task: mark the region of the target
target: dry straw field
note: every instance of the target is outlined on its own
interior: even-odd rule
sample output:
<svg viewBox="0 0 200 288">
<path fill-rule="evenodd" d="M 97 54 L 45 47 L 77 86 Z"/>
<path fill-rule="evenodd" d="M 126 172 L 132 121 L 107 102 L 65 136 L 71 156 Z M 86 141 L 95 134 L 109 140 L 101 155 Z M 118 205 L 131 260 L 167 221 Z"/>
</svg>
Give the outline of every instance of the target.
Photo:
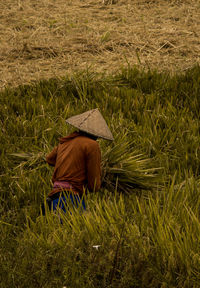
<svg viewBox="0 0 200 288">
<path fill-rule="evenodd" d="M 29 83 L 38 79 L 64 75 L 69 72 L 90 67 L 96 71 L 106 73 L 114 72 L 127 62 L 131 64 L 143 65 L 171 71 L 184 70 L 200 62 L 200 5 L 199 0 L 117 0 L 113 1 L 89 0 L 9 0 L 0 2 L 0 88 L 10 85 L 17 85 L 21 83 Z"/>
</svg>

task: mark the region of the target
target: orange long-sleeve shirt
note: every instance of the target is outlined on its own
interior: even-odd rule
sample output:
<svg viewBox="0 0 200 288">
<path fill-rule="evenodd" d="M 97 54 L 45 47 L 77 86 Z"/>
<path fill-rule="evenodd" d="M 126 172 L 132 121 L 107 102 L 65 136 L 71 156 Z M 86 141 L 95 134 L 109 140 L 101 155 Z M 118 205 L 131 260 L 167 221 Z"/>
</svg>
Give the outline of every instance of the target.
<svg viewBox="0 0 200 288">
<path fill-rule="evenodd" d="M 50 165 L 55 166 L 53 175 L 52 179 L 53 183 L 56 181 L 67 181 L 72 187 L 72 191 L 81 195 L 83 192 L 84 188 L 88 188 L 90 192 L 99 190 L 101 183 L 101 154 L 98 142 L 78 132 L 74 132 L 68 136 L 61 138 L 59 143 L 46 158 L 47 161 Z M 48 196 L 52 196 L 53 194 L 63 190 L 58 188 L 51 191 Z"/>
</svg>

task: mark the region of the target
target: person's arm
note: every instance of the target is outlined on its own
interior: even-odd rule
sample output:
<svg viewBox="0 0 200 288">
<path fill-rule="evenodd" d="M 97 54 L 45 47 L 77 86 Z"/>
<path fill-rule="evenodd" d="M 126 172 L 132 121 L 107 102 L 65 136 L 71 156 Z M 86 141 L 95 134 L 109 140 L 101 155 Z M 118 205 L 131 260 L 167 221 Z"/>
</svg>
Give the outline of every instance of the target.
<svg viewBox="0 0 200 288">
<path fill-rule="evenodd" d="M 94 142 L 92 146 L 91 144 L 90 150 L 87 156 L 87 184 L 89 191 L 94 192 L 92 191 L 97 191 L 100 189 L 101 183 L 101 152 L 99 146 L 97 142 Z"/>
<path fill-rule="evenodd" d="M 49 165 L 54 166 L 55 166 L 56 162 L 57 152 L 57 147 L 58 149 L 57 145 L 46 157 L 46 160 Z"/>
</svg>

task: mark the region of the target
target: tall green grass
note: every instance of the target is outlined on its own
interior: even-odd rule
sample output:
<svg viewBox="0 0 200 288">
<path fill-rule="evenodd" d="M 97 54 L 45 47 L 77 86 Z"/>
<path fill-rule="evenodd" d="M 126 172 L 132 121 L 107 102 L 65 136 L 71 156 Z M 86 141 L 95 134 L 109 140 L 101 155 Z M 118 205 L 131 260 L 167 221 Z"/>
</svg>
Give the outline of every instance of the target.
<svg viewBox="0 0 200 288">
<path fill-rule="evenodd" d="M 200 109 L 200 67 L 197 66 L 181 74 L 172 75 L 149 70 L 145 72 L 134 67 L 123 68 L 117 75 L 105 77 L 89 71 L 85 71 L 59 79 L 43 80 L 30 86 L 20 86 L 16 88 L 7 88 L 1 92 L 0 99 L 0 180 L 1 202 L 0 211 L 1 215 L 0 226 L 0 278 L 2 287 L 170 287 L 200 287 L 200 243 L 199 239 L 200 227 L 199 217 L 200 197 L 200 139 L 199 135 Z M 49 213 L 45 216 L 41 215 L 41 205 L 51 188 L 52 169 L 45 163 L 45 155 L 58 143 L 58 138 L 73 131 L 65 122 L 66 118 L 96 107 L 100 109 L 115 137 L 114 143 L 100 140 L 102 155 L 102 189 L 97 193 L 91 193 L 86 196 L 87 210 L 83 213 L 78 210 L 64 214 L 60 211 L 56 214 Z"/>
</svg>

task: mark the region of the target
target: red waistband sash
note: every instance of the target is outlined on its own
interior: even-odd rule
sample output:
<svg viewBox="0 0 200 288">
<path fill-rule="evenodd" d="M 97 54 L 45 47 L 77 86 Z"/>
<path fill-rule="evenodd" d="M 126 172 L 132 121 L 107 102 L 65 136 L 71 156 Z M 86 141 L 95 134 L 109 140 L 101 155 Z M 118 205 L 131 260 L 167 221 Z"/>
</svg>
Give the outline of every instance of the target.
<svg viewBox="0 0 200 288">
<path fill-rule="evenodd" d="M 60 188 L 64 190 L 67 189 L 68 189 L 72 190 L 73 188 L 71 184 L 66 181 L 55 181 L 53 186 L 53 190 L 56 189 Z"/>
</svg>

